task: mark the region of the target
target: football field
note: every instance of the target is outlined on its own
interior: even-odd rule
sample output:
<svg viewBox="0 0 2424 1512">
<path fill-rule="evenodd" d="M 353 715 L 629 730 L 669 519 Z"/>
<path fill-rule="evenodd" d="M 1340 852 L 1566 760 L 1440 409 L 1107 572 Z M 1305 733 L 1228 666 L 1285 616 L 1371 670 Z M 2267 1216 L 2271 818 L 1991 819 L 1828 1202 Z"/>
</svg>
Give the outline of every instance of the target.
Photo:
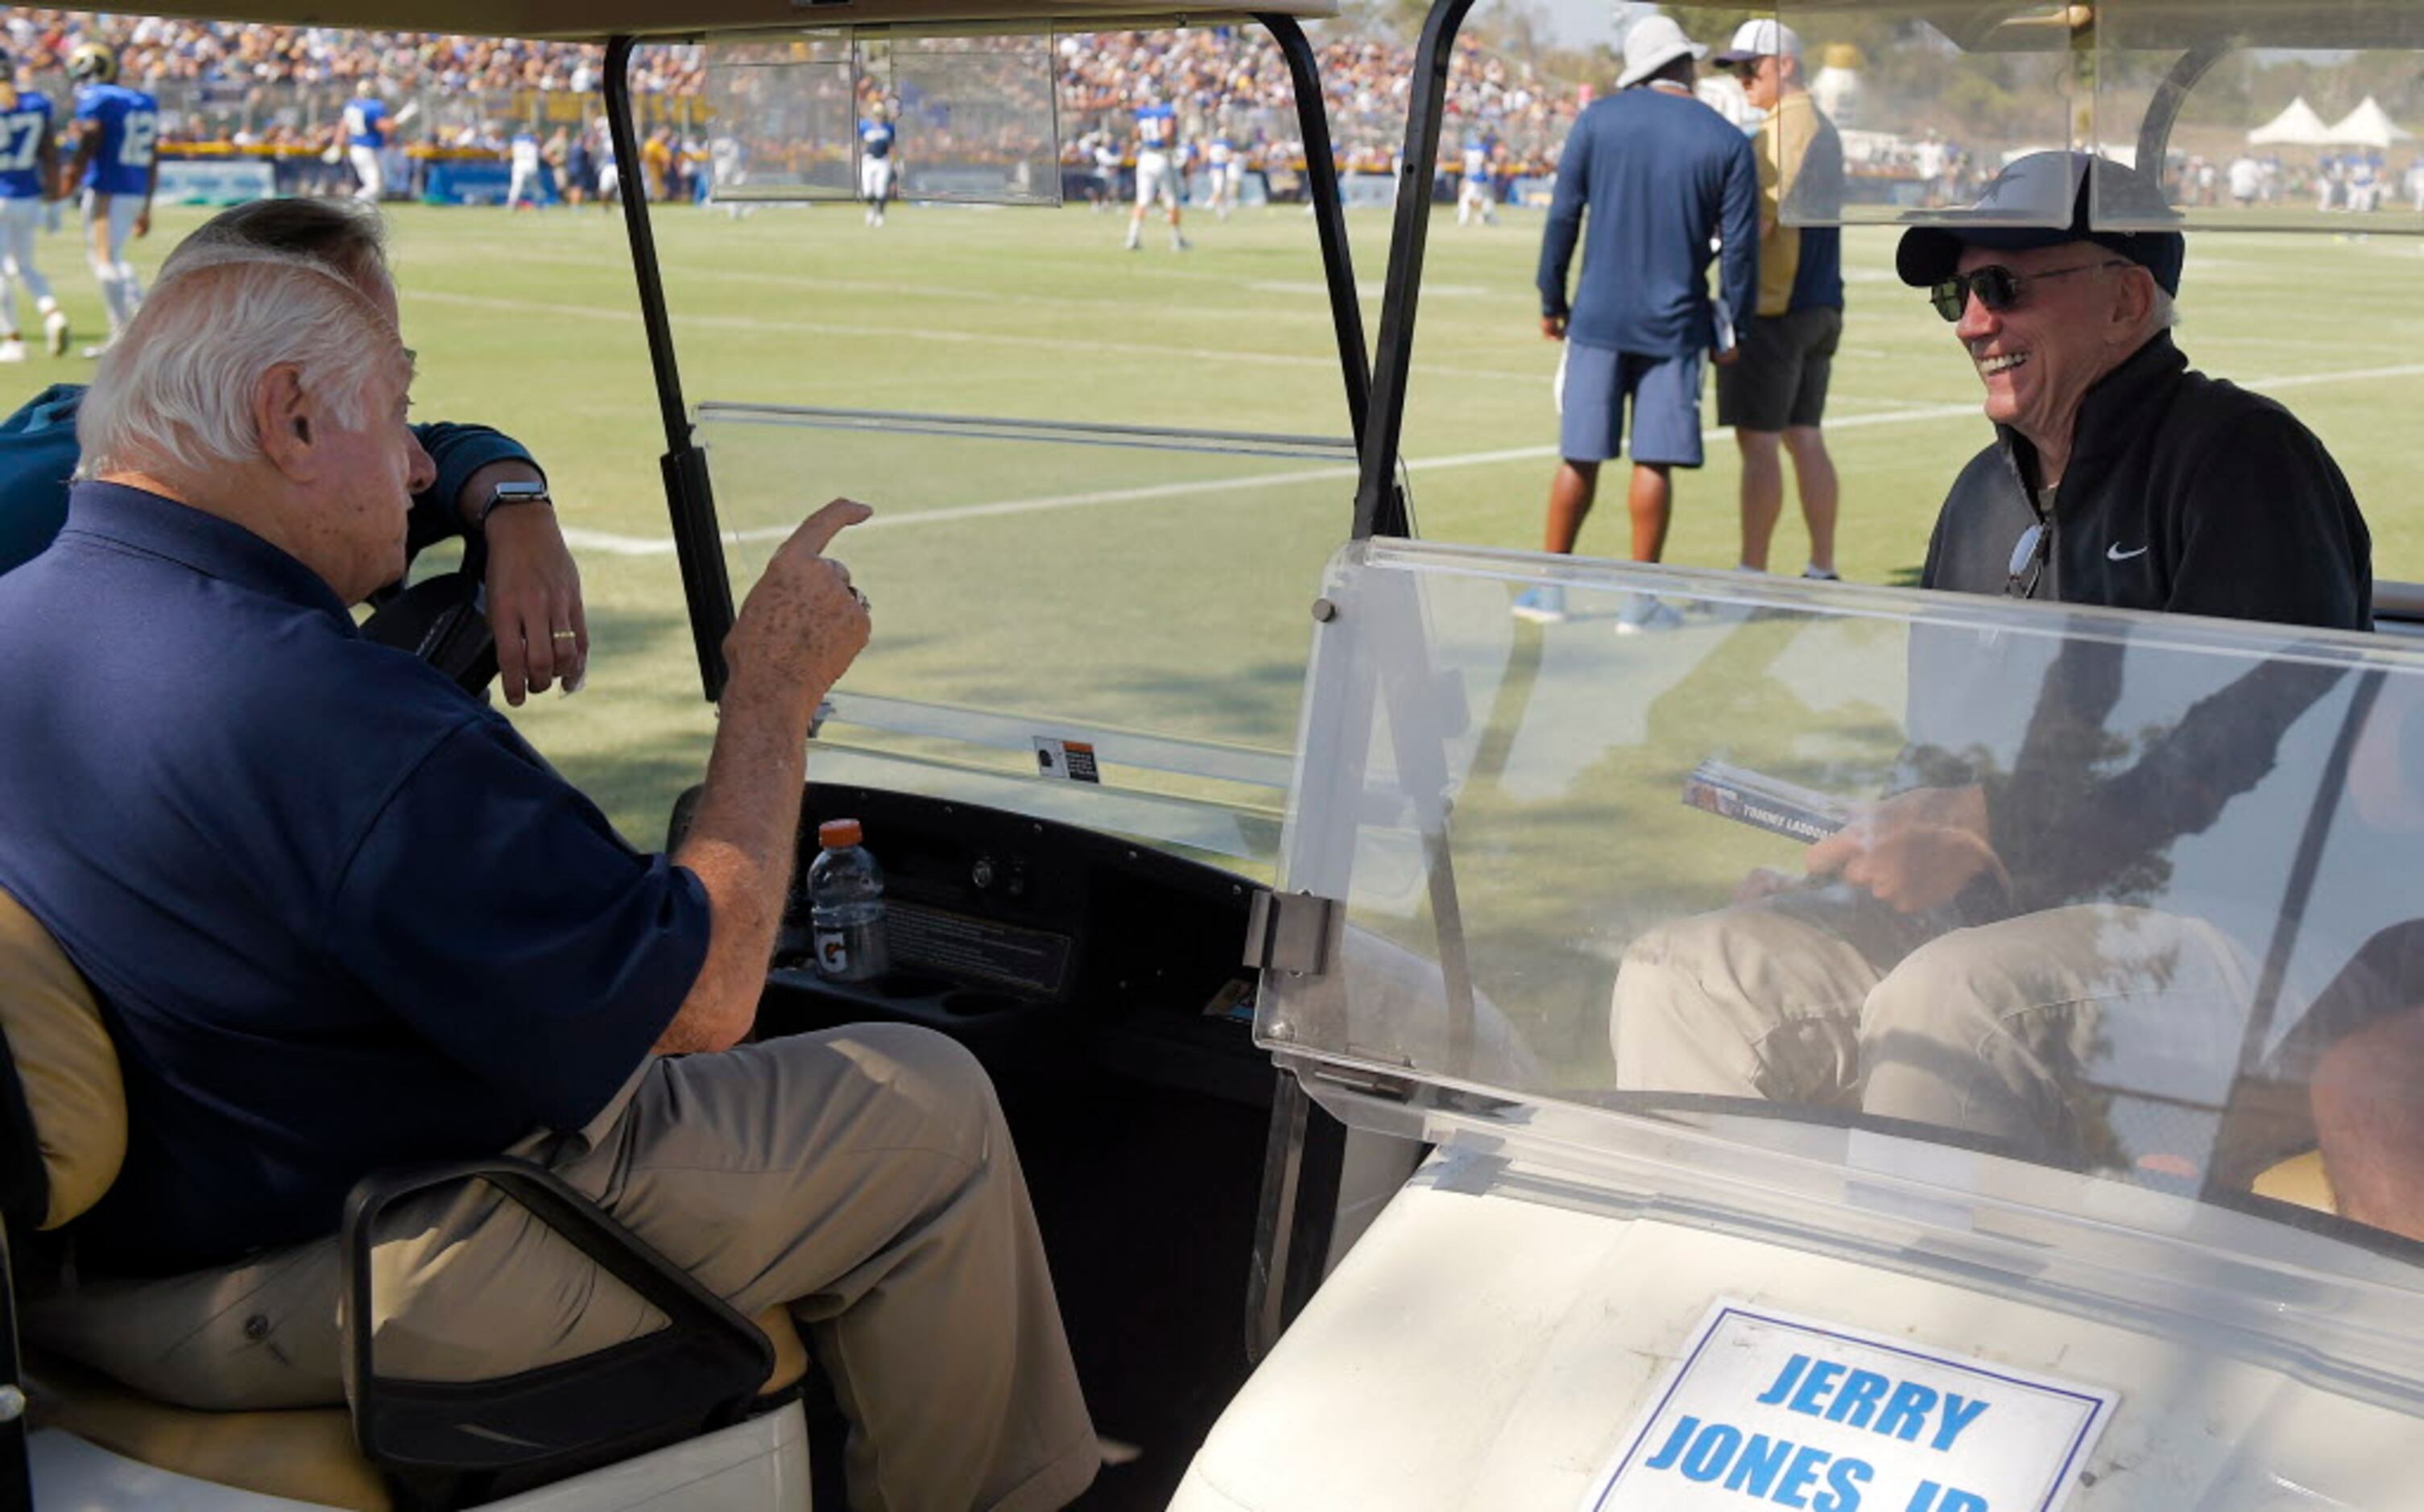
<svg viewBox="0 0 2424 1512">
<path fill-rule="evenodd" d="M 725 525 L 761 536 L 841 491 L 881 512 L 840 546 L 876 606 L 876 644 L 846 687 L 872 693 L 1143 728 L 1274 750 L 1288 746 L 1319 564 L 1348 532 L 1352 472 L 1324 454 L 1139 446 L 1134 438 L 986 438 L 911 424 L 845 430 L 761 423 L 708 430 Z M 1156 224 L 1138 254 L 1120 249 L 1125 217 L 1065 211 L 899 209 L 880 232 L 839 205 L 729 217 L 683 206 L 657 217 L 689 400 L 1344 438 L 1348 425 L 1311 219 L 1293 206 L 1188 220 L 1193 250 L 1173 254 Z M 526 441 L 547 468 L 582 559 L 595 644 L 587 690 L 534 701 L 516 716 L 529 736 L 644 846 L 657 843 L 672 796 L 702 772 L 713 718 L 702 702 L 659 479 L 662 439 L 619 217 L 399 207 L 391 215 L 407 339 L 421 354 L 416 416 L 489 422 Z M 2347 471 L 2374 528 L 2378 577 L 2424 580 L 2424 528 L 2411 501 L 2413 416 L 2424 409 L 2424 243 L 2393 238 L 2211 235 L 2192 241 L 2178 339 L 2199 367 L 2280 397 L 2323 438 Z M 1404 449 L 1422 534 L 1499 546 L 1537 547 L 1556 429 L 1550 390 L 1558 349 L 1539 338 L 1533 279 L 1540 217 L 1512 211 L 1493 229 L 1434 225 Z M 1908 581 L 1948 480 L 1986 438 L 1968 358 L 1922 299 L 1890 278 L 1890 232 L 1848 232 L 1849 310 L 1828 419 L 1843 495 L 1841 569 L 1869 582 Z M 1712 433 L 1705 470 L 1679 477 L 1670 562 L 1714 567 L 1735 561 L 1735 467 L 1730 438 Z M 71 238 L 51 237 L 42 251 L 85 340 L 98 326 L 99 303 Z M 1350 216 L 1368 327 L 1376 327 L 1389 219 L 1364 211 Z M 51 381 L 84 381 L 92 364 L 40 356 L 0 374 L 0 399 L 11 407 Z M 1622 552 L 1621 469 L 1612 469 L 1585 551 Z M 136 256 L 147 272 L 202 213 L 169 209 Z M 1804 543 L 1790 496 L 1773 562 L 1797 569 Z M 737 598 L 764 548 L 744 543 L 735 554 Z"/>
</svg>

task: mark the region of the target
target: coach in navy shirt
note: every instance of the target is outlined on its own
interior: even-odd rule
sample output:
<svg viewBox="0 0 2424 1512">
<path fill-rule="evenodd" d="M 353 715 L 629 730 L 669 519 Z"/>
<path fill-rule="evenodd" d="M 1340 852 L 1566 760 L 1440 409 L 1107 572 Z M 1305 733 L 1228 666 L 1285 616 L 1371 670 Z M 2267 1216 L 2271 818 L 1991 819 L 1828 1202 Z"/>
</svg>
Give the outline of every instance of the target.
<svg viewBox="0 0 2424 1512">
<path fill-rule="evenodd" d="M 1706 53 L 1666 16 L 1636 22 L 1625 38 L 1626 67 L 1618 92 L 1586 109 L 1569 136 L 1545 231 L 1539 274 L 1544 335 L 1568 343 L 1561 374 L 1561 466 L 1551 486 L 1545 549 L 1570 554 L 1592 504 L 1601 463 L 1619 454 L 1626 404 L 1633 407 L 1631 509 L 1634 559 L 1659 561 L 1670 515 L 1672 467 L 1702 464 L 1699 416 L 1703 352 L 1731 361 L 1733 322 L 1755 310 L 1758 270 L 1758 171 L 1747 138 L 1692 94 L 1695 61 Z M 1559 589 L 1528 591 L 1515 605 L 1518 615 L 1546 622 L 1564 618 Z M 1656 628 L 1672 615 L 1646 597 L 1627 610 L 1619 630 Z M 1722 305 L 1713 310 L 1706 287 L 1712 238 L 1723 240 Z M 1568 301 L 1568 270 L 1587 210 L 1588 227 L 1577 294 Z"/>
<path fill-rule="evenodd" d="M 828 504 L 780 549 L 725 643 L 731 673 L 698 818 L 676 855 L 638 853 L 495 714 L 413 657 L 363 641 L 347 608 L 402 571 L 410 503 L 435 467 L 405 420 L 411 368 L 388 282 L 297 255 L 220 246 L 165 278 L 101 368 L 77 422 L 85 461 L 55 545 L 0 582 L 0 884 L 47 928 L 92 985 L 125 1073 L 130 1148 L 116 1186 L 74 1229 L 82 1273 L 120 1276 L 80 1317 L 73 1292 L 33 1325 L 83 1359 L 172 1399 L 219 1408 L 341 1400 L 334 1233 L 345 1190 L 379 1166 L 506 1151 L 543 1162 L 743 1312 L 803 1303 L 853 1406 L 853 1501 L 871 1505 L 1061 1504 L 1099 1465 L 1009 1138 L 982 1072 L 941 1036 L 878 1027 L 744 1046 L 791 872 L 808 716 L 868 638 L 867 606 L 821 548 L 865 507 Z M 401 1375 L 501 1376 L 646 1332 L 635 1297 L 593 1283 L 587 1263 L 493 1200 L 470 1195 L 424 1209 L 380 1249 L 382 1362 Z M 130 1318 L 154 1330 L 150 1353 L 118 1337 Z"/>
</svg>

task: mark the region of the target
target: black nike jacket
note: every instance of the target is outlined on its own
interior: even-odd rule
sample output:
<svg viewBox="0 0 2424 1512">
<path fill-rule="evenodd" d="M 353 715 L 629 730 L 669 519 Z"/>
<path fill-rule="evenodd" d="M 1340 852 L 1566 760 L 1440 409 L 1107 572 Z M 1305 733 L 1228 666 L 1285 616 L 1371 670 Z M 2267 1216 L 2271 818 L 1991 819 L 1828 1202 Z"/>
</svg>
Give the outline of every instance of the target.
<svg viewBox="0 0 2424 1512">
<path fill-rule="evenodd" d="M 2341 471 L 2319 439 L 2278 403 L 2190 370 L 2168 332 L 2160 332 L 2087 392 L 2081 404 L 2070 462 L 2056 492 L 2044 566 L 2028 586 L 2039 599 L 2345 629 L 2371 628 L 2370 536 Z M 2033 500 L 2037 467 L 2033 446 L 2007 426 L 1997 426 L 1997 440 L 1966 465 L 1944 502 L 1929 546 L 1922 586 L 1998 595 L 2012 591 L 2014 549 L 2039 515 Z"/>
</svg>

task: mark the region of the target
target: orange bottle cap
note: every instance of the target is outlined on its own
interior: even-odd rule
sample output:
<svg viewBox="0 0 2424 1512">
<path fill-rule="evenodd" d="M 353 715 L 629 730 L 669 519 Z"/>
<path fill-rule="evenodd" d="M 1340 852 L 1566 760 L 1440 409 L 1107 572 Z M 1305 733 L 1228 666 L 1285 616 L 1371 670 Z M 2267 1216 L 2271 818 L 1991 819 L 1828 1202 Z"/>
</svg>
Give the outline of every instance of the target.
<svg viewBox="0 0 2424 1512">
<path fill-rule="evenodd" d="M 820 844 L 824 849 L 842 849 L 861 845 L 863 838 L 861 823 L 857 819 L 836 819 L 823 821 L 819 828 Z"/>
</svg>

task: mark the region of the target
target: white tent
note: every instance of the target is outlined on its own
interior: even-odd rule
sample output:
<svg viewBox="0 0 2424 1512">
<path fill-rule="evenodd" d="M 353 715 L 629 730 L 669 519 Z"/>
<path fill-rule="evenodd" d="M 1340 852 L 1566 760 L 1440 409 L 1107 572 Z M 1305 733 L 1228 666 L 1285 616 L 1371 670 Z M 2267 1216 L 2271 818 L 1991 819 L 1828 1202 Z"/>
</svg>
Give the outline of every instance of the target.
<svg viewBox="0 0 2424 1512">
<path fill-rule="evenodd" d="M 2253 145 L 2320 146 L 2336 140 L 2320 118 L 2301 96 L 2297 98 L 2274 119 L 2248 133 L 2247 141 Z"/>
<path fill-rule="evenodd" d="M 2368 147 L 2384 151 L 2398 142 L 2415 139 L 2415 134 L 2397 125 L 2373 97 L 2368 95 L 2353 111 L 2328 130 L 2328 145 Z"/>
</svg>

